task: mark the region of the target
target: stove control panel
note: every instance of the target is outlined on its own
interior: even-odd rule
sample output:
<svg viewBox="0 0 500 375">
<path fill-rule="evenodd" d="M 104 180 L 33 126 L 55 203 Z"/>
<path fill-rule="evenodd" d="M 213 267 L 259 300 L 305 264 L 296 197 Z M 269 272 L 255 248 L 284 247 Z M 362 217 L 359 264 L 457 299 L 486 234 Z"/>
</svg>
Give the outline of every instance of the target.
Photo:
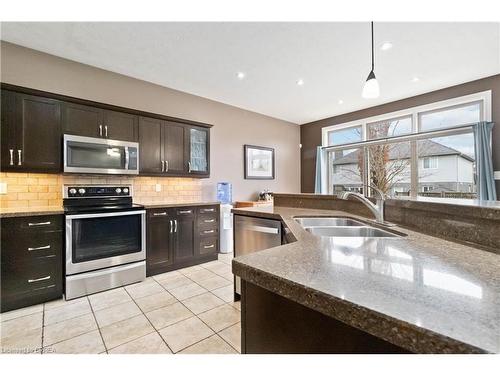
<svg viewBox="0 0 500 375">
<path fill-rule="evenodd" d="M 122 185 L 118 186 L 114 185 L 105 186 L 89 185 L 65 185 L 63 188 L 63 198 L 88 198 L 121 197 L 132 197 L 132 187 L 129 185 Z"/>
</svg>

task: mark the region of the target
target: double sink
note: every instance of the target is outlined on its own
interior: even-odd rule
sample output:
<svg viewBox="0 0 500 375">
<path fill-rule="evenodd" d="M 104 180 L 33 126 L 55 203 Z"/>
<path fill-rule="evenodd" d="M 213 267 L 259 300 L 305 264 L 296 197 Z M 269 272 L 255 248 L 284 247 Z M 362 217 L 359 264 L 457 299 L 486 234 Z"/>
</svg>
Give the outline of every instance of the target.
<svg viewBox="0 0 500 375">
<path fill-rule="evenodd" d="M 406 235 L 403 234 L 385 230 L 371 226 L 361 221 L 349 218 L 339 217 L 295 217 L 294 220 L 302 226 L 306 230 L 314 235 L 325 237 L 366 237 L 389 238 L 400 238 Z"/>
</svg>

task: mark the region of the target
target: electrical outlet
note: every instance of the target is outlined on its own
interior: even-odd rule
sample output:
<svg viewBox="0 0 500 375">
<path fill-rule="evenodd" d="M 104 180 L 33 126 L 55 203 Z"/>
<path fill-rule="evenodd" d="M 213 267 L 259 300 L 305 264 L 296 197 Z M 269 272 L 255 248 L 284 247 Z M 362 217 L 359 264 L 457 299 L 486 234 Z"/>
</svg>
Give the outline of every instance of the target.
<svg viewBox="0 0 500 375">
<path fill-rule="evenodd" d="M 494 171 L 494 179 L 496 180 L 500 180 L 500 171 Z"/>
<path fill-rule="evenodd" d="M 1 182 L 0 185 L 0 194 L 7 194 L 7 183 L 3 182 Z"/>
<path fill-rule="evenodd" d="M 155 184 L 155 191 L 157 192 L 161 192 L 162 189 L 160 184 Z"/>
</svg>

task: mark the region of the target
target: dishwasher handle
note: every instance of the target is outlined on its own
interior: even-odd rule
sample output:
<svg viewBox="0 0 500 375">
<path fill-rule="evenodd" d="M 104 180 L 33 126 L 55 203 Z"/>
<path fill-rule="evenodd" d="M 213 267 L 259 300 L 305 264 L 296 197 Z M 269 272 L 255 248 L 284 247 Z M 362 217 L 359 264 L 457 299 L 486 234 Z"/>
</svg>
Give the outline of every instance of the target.
<svg viewBox="0 0 500 375">
<path fill-rule="evenodd" d="M 244 229 L 250 231 L 265 233 L 274 234 L 279 234 L 280 232 L 279 228 L 272 227 L 268 227 L 256 225 L 245 225 Z"/>
</svg>

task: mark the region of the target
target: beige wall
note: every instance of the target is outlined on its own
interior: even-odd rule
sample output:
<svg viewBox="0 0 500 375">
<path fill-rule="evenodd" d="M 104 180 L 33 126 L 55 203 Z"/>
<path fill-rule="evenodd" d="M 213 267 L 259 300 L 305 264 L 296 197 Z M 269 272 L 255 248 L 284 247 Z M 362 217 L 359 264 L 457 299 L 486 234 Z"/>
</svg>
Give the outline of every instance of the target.
<svg viewBox="0 0 500 375">
<path fill-rule="evenodd" d="M 233 185 L 233 200 L 244 200 L 254 198 L 257 192 L 266 188 L 276 192 L 300 192 L 300 127 L 293 124 L 255 113 L 125 76 L 64 59 L 1 41 L 1 81 L 7 83 L 110 104 L 213 124 L 211 135 L 211 178 L 202 181 L 203 199 L 211 200 L 215 199 L 215 187 L 217 181 L 230 181 Z M 244 180 L 243 175 L 243 144 L 251 144 L 276 148 L 276 179 L 264 181 Z"/>
</svg>

